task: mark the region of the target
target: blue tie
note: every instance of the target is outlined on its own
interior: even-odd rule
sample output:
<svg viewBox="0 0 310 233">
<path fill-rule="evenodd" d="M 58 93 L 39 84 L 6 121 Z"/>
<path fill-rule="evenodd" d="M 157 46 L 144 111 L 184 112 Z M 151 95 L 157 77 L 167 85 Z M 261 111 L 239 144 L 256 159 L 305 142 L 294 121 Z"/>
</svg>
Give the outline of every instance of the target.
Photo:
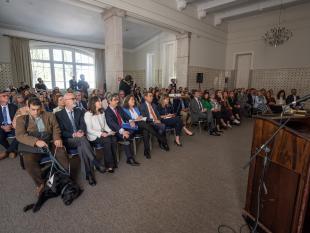
<svg viewBox="0 0 310 233">
<path fill-rule="evenodd" d="M 7 109 L 6 108 L 8 107 L 4 106 L 2 110 L 3 119 L 3 123 L 6 124 L 8 123 L 7 114 Z"/>
</svg>

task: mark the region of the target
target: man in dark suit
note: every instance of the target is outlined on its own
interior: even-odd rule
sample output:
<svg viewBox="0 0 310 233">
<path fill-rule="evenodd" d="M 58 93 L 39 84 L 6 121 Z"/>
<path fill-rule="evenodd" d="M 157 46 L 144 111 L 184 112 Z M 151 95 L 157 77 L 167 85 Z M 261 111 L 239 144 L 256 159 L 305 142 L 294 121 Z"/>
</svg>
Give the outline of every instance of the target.
<svg viewBox="0 0 310 233">
<path fill-rule="evenodd" d="M 288 95 L 286 99 L 286 104 L 291 104 L 293 102 L 298 100 L 299 99 L 301 98 L 297 95 L 297 90 L 295 89 L 291 89 L 291 95 Z M 294 109 L 299 108 L 301 106 L 300 103 L 298 103 L 291 106 Z"/>
<path fill-rule="evenodd" d="M 151 91 L 149 91 L 144 93 L 144 98 L 145 102 L 140 105 L 140 111 L 143 117 L 147 117 L 147 121 L 151 122 L 153 127 L 156 129 L 159 134 L 165 137 L 165 125 L 161 122 L 161 118 L 159 113 L 155 104 L 152 104 L 153 100 L 153 95 Z M 158 141 L 161 149 L 166 150 L 164 151 L 169 151 L 169 147 L 167 143 L 164 143 L 160 141 Z"/>
<path fill-rule="evenodd" d="M 63 141 L 66 148 L 77 148 L 78 152 L 81 162 L 81 170 L 85 175 L 90 185 L 97 185 L 94 177 L 93 165 L 99 172 L 104 173 L 105 171 L 104 167 L 96 159 L 93 149 L 90 144 L 85 135 L 87 131 L 85 122 L 84 117 L 84 112 L 80 109 L 75 107 L 75 97 L 73 93 L 66 93 L 64 97 L 65 103 L 65 108 L 55 114 L 60 127 Z"/>
<path fill-rule="evenodd" d="M 116 132 L 116 135 L 119 141 L 122 141 L 127 159 L 127 164 L 134 166 L 136 166 L 140 165 L 134 158 L 131 149 L 130 141 L 129 140 L 132 135 L 129 131 L 123 128 L 123 123 L 129 123 L 130 119 L 130 118 L 123 110 L 119 105 L 118 107 L 119 101 L 119 99 L 118 94 L 112 94 L 112 95 L 108 97 L 108 101 L 109 105 L 106 110 L 105 112 L 106 120 L 108 125 L 112 131 Z M 130 122 L 130 126 L 134 126 L 134 122 Z"/>
<path fill-rule="evenodd" d="M 203 108 L 200 98 L 201 98 L 201 92 L 197 90 L 195 90 L 193 94 L 195 94 L 194 95 L 190 102 L 190 111 L 192 123 L 196 123 L 200 120 L 204 120 L 207 121 L 208 127 L 207 126 L 209 134 L 213 136 L 219 136 L 221 135 L 216 132 L 216 129 L 213 118 L 212 111 Z"/>
<path fill-rule="evenodd" d="M 0 144 L 7 150 L 0 152 L 0 160 L 5 158 L 8 157 L 15 158 L 18 145 L 18 141 L 14 138 L 12 143 L 10 145 L 7 139 L 10 137 L 15 137 L 15 132 L 13 128 L 12 123 L 14 117 L 17 110 L 17 106 L 13 104 L 9 103 L 9 92 L 6 91 L 8 90 L 0 90 L 0 103 L 1 107 L 0 120 L 1 127 L 0 130 Z"/>
<path fill-rule="evenodd" d="M 35 88 L 38 92 L 42 91 L 46 91 L 47 89 L 47 88 L 42 79 L 43 78 L 39 78 L 37 79 L 38 83 L 36 85 L 35 83 Z"/>
<path fill-rule="evenodd" d="M 76 107 L 81 109 L 84 113 L 87 109 L 87 102 L 84 100 L 82 100 L 82 93 L 80 91 L 76 91 L 78 92 L 75 92 L 76 102 Z"/>
</svg>

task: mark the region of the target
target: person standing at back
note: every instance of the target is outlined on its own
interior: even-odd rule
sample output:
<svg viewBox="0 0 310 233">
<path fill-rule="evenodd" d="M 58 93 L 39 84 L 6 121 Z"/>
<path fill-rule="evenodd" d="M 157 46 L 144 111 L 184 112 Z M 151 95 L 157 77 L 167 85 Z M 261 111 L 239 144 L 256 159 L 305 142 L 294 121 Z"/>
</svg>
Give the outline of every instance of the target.
<svg viewBox="0 0 310 233">
<path fill-rule="evenodd" d="M 77 85 L 79 90 L 83 92 L 86 99 L 88 99 L 88 92 L 89 86 L 88 82 L 85 81 L 85 77 L 84 74 L 81 74 L 80 76 L 80 80 L 79 80 Z"/>
<path fill-rule="evenodd" d="M 72 78 L 69 82 L 69 88 L 73 91 L 77 91 L 78 84 L 76 80 L 76 77 L 74 76 L 72 76 Z"/>
</svg>

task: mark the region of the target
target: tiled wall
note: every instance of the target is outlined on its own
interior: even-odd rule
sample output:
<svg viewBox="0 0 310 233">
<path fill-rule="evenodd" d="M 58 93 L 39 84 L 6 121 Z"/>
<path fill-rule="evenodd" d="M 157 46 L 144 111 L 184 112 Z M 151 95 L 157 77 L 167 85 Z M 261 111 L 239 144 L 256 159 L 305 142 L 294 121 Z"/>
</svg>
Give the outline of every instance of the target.
<svg viewBox="0 0 310 233">
<path fill-rule="evenodd" d="M 276 92 L 282 89 L 284 89 L 288 94 L 292 88 L 296 88 L 300 96 L 305 95 L 310 93 L 310 67 L 308 68 L 301 68 L 279 69 L 261 69 L 253 70 L 251 81 L 251 86 L 258 89 L 263 88 L 268 89 L 272 89 Z"/>
<path fill-rule="evenodd" d="M 200 84 L 196 83 L 196 79 L 197 73 L 203 73 L 203 82 L 200 86 L 202 90 L 207 89 L 223 89 L 225 86 L 225 70 L 206 68 L 207 67 L 189 66 L 189 73 L 188 86 L 189 90 L 194 89 L 198 89 Z"/>
<path fill-rule="evenodd" d="M 0 89 L 5 88 L 6 88 L 13 83 L 12 79 L 11 66 L 9 63 L 1 63 L 0 66 Z"/>
</svg>

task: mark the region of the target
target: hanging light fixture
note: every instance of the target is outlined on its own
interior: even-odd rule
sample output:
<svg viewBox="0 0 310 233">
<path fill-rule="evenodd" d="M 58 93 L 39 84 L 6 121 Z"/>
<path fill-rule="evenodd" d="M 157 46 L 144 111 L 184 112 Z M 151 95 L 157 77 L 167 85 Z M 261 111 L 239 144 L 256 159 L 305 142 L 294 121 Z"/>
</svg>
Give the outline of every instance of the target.
<svg viewBox="0 0 310 233">
<path fill-rule="evenodd" d="M 277 47 L 290 39 L 293 35 L 292 31 L 283 26 L 281 26 L 281 22 L 282 6 L 283 6 L 281 1 L 281 6 L 279 16 L 279 21 L 277 26 L 275 26 L 267 31 L 264 35 L 263 37 L 266 43 L 267 44 L 274 47 Z"/>
</svg>

